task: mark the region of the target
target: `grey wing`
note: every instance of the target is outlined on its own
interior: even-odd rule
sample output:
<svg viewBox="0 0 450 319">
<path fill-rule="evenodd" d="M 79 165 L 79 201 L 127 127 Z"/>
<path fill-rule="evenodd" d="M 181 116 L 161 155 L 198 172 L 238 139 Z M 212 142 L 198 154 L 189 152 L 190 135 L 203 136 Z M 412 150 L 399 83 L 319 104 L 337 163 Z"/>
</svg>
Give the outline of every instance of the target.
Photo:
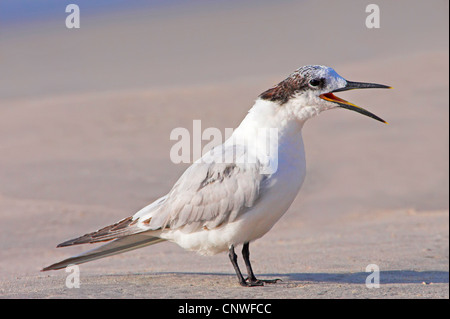
<svg viewBox="0 0 450 319">
<path fill-rule="evenodd" d="M 177 229 L 181 228 L 188 232 L 201 228 L 211 229 L 219 226 L 225 222 L 234 220 L 253 206 L 260 196 L 262 186 L 266 176 L 260 173 L 261 164 L 257 161 L 242 160 L 247 156 L 246 147 L 235 146 L 216 148 L 203 157 L 203 161 L 198 161 L 189 167 L 175 184 L 159 208 L 151 213 L 146 222 L 150 229 L 157 229 L 164 228 Z M 234 158 L 230 161 L 230 154 Z M 140 217 L 142 221 L 145 216 Z"/>
</svg>

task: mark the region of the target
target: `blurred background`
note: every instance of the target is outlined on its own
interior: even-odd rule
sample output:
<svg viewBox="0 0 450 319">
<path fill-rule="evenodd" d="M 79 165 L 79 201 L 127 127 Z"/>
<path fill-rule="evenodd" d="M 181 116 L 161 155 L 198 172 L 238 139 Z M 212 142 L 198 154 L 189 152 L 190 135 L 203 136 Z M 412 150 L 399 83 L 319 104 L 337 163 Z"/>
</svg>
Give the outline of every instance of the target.
<svg viewBox="0 0 450 319">
<path fill-rule="evenodd" d="M 437 0 L 426 3 L 419 1 L 380 1 L 380 29 L 368 29 L 365 25 L 367 4 L 356 0 L 333 1 L 225 1 L 135 0 L 127 1 L 113 0 L 47 1 L 2 0 L 0 7 L 2 70 L 0 93 L 1 98 L 32 96 L 125 89 L 170 87 L 196 84 L 200 85 L 274 76 L 276 81 L 303 64 L 322 64 L 335 66 L 340 64 L 411 55 L 419 52 L 446 51 L 448 47 L 448 27 L 447 0 Z M 65 8 L 68 3 L 78 3 L 81 13 L 81 29 L 67 29 Z"/>
<path fill-rule="evenodd" d="M 52 247 L 56 242 L 128 216 L 168 191 L 187 166 L 170 163 L 170 131 L 176 127 L 192 128 L 193 119 L 202 119 L 202 127 L 233 128 L 238 125 L 259 94 L 280 81 L 300 66 L 310 64 L 327 64 L 348 80 L 381 83 L 393 86 L 395 90 L 343 92 L 340 96 L 370 110 L 391 123 L 385 125 L 345 110 L 330 111 L 311 121 L 304 128 L 308 173 L 302 192 L 285 218 L 332 222 L 351 212 L 366 213 L 390 209 L 449 210 L 449 171 L 448 0 L 421 1 L 377 1 L 380 11 L 380 29 L 368 29 L 365 24 L 367 3 L 359 0 L 320 1 L 186 1 L 50 0 L 46 1 L 0 0 L 0 192 L 1 246 L 3 255 L 12 247 L 11 238 L 17 239 L 14 245 L 30 245 L 30 239 L 19 237 L 18 224 L 29 223 L 27 230 L 40 234 L 33 241 L 35 245 Z M 76 3 L 80 9 L 80 29 L 66 29 L 66 5 Z M 37 219 L 49 221 L 43 229 L 31 223 Z"/>
</svg>

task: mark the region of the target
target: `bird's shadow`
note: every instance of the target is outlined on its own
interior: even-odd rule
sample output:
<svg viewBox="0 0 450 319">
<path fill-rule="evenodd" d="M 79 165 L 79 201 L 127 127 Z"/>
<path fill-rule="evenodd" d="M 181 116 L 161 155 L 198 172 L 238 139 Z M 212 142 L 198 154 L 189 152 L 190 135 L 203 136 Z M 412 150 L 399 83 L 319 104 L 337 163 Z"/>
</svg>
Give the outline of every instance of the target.
<svg viewBox="0 0 450 319">
<path fill-rule="evenodd" d="M 381 284 L 399 284 L 422 283 L 449 283 L 449 271 L 423 271 L 401 270 L 393 270 L 389 271 L 379 271 L 379 280 Z M 354 273 L 293 273 L 287 274 L 289 280 L 308 282 L 344 283 L 356 284 L 361 283 L 365 284 L 368 276 L 372 274 L 371 272 L 358 272 Z"/>
<path fill-rule="evenodd" d="M 365 284 L 368 276 L 373 273 L 369 272 L 357 272 L 353 273 L 278 273 L 256 274 L 259 279 L 279 278 L 286 282 L 286 281 L 323 283 L 337 283 L 360 284 Z M 421 284 L 438 283 L 449 283 L 449 271 L 424 271 L 402 270 L 392 270 L 388 271 L 379 271 L 379 278 L 380 284 L 412 284 L 417 283 Z M 190 275 L 227 276 L 234 277 L 236 274 L 228 273 L 217 273 L 195 272 L 164 272 L 157 274 L 174 275 Z"/>
</svg>

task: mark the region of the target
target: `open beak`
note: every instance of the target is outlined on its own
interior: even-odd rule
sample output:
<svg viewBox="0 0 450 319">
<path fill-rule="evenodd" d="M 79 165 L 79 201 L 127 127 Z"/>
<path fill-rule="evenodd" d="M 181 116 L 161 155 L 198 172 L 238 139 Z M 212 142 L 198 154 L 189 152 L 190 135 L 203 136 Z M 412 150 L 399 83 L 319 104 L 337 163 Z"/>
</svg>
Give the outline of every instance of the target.
<svg viewBox="0 0 450 319">
<path fill-rule="evenodd" d="M 387 122 L 382 119 L 374 114 L 358 106 L 340 98 L 334 95 L 333 93 L 336 92 L 351 90 L 355 89 L 376 88 L 383 88 L 392 89 L 392 87 L 384 85 L 371 83 L 355 82 L 347 81 L 347 85 L 345 87 L 335 90 L 331 92 L 320 95 L 320 98 L 324 99 L 324 100 L 336 103 L 341 107 L 357 112 L 372 118 L 379 121 L 387 124 Z"/>
</svg>

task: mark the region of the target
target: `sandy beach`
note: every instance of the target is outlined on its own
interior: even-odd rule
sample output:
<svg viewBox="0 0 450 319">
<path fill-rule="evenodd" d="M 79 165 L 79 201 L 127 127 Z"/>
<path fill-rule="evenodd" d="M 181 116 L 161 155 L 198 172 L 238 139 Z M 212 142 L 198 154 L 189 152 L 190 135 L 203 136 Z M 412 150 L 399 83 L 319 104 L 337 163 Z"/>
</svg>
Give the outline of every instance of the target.
<svg viewBox="0 0 450 319">
<path fill-rule="evenodd" d="M 0 104 L 0 298 L 405 298 L 449 298 L 449 142 L 448 1 L 380 1 L 381 29 L 366 29 L 364 5 L 356 1 L 328 2 L 299 1 L 278 3 L 246 1 L 209 5 L 203 2 L 90 14 L 82 9 L 81 29 L 71 31 L 64 26 L 65 11 L 46 20 L 1 26 Z M 90 248 L 79 246 L 56 250 L 56 244 L 118 221 L 167 193 L 187 166 L 170 162 L 170 132 L 178 126 L 192 130 L 193 120 L 201 120 L 202 128 L 236 128 L 259 94 L 281 80 L 298 67 L 307 64 L 326 64 L 349 80 L 391 84 L 395 90 L 369 90 L 342 92 L 339 96 L 374 112 L 389 122 L 388 126 L 344 109 L 326 112 L 306 124 L 303 131 L 308 171 L 302 190 L 285 216 L 262 238 L 252 244 L 251 259 L 256 274 L 263 278 L 280 278 L 283 282 L 255 289 L 240 288 L 227 255 L 202 257 L 167 242 L 79 266 L 81 287 L 70 289 L 65 286 L 66 271 L 39 272 L 45 266 Z M 374 263 L 380 268 L 380 288 L 366 288 L 366 266 Z"/>
</svg>

